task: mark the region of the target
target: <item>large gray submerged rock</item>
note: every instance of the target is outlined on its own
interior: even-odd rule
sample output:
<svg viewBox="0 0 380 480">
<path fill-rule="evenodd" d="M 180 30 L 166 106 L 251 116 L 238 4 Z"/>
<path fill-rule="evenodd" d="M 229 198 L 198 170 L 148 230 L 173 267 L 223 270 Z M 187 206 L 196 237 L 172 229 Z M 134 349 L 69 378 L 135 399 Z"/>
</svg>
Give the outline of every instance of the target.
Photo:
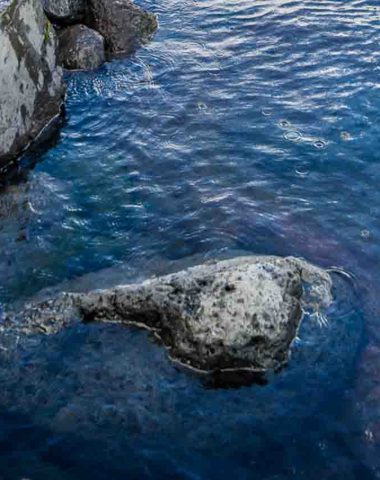
<svg viewBox="0 0 380 480">
<path fill-rule="evenodd" d="M 331 303 L 331 280 L 328 273 L 301 260 L 291 257 L 284 258 L 251 256 L 209 263 L 158 278 L 152 278 L 140 284 L 135 284 L 87 293 L 66 293 L 45 301 L 27 306 L 23 311 L 14 316 L 9 316 L 7 322 L 27 333 L 41 332 L 47 334 L 52 334 L 78 321 L 99 321 L 141 326 L 154 332 L 166 347 L 171 358 L 183 364 L 205 372 L 211 372 L 246 369 L 259 374 L 279 369 L 288 359 L 291 344 L 295 337 L 302 317 L 303 308 L 320 309 Z"/>
<path fill-rule="evenodd" d="M 100 67 L 105 61 L 105 55 L 104 38 L 97 32 L 83 25 L 79 24 L 65 28 L 59 32 L 58 36 L 59 40 L 58 55 L 58 61 L 60 65 L 67 69 L 75 70 L 82 69 L 94 69 Z"/>
<path fill-rule="evenodd" d="M 85 0 L 42 0 L 44 9 L 49 18 L 53 21 L 56 22 L 68 24 L 72 23 L 79 22 L 83 19 L 85 13 L 87 1 Z"/>
<path fill-rule="evenodd" d="M 112 54 L 120 54 L 131 53 L 140 45 L 145 43 L 150 40 L 157 27 L 157 21 L 155 16 L 139 7 L 129 0 L 88 0 L 88 9 L 86 15 L 86 24 L 90 27 L 102 34 L 105 39 L 107 50 Z"/>
<path fill-rule="evenodd" d="M 13 0 L 0 7 L 0 22 L 0 169 L 5 166 L 12 160 L 36 138 L 52 119 L 59 115 L 64 93 L 64 87 L 61 68 L 57 67 L 56 56 L 56 35 L 45 15 L 40 0 Z"/>
</svg>

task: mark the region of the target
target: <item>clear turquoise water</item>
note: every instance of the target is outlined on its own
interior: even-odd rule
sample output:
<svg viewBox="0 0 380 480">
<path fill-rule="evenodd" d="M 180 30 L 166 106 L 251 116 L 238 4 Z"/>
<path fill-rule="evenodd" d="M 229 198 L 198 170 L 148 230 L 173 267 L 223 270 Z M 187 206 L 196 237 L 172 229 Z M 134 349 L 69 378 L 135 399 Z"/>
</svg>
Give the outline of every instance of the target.
<svg viewBox="0 0 380 480">
<path fill-rule="evenodd" d="M 22 340 L 0 354 L 3 364 L 1 405 L 4 412 L 0 458 L 4 478 L 184 478 L 333 479 L 380 478 L 380 381 L 379 286 L 380 135 L 379 112 L 380 7 L 376 1 L 225 0 L 173 1 L 144 1 L 159 17 L 159 29 L 154 41 L 131 58 L 115 61 L 94 72 L 69 75 L 66 120 L 54 145 L 24 157 L 21 176 L 3 189 L 0 198 L 0 297 L 4 306 L 34 295 L 41 290 L 102 269 L 105 283 L 119 269 L 131 280 L 184 263 L 242 252 L 298 255 L 322 266 L 336 266 L 350 276 L 335 275 L 336 301 L 328 316 L 327 328 L 306 320 L 290 366 L 263 388 L 252 387 L 229 391 L 205 389 L 199 381 L 173 369 L 161 349 L 139 332 L 116 333 L 104 327 L 78 328 L 49 339 Z M 76 418 L 68 429 L 59 424 L 68 411 Z M 110 388 L 117 378 L 121 387 Z"/>
</svg>

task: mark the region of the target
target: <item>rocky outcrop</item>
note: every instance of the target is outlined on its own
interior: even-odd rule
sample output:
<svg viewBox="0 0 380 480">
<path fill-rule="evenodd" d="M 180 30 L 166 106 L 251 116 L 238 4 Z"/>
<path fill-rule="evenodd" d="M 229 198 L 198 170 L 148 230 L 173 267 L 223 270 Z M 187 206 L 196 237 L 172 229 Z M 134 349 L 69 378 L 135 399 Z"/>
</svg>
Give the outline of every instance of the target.
<svg viewBox="0 0 380 480">
<path fill-rule="evenodd" d="M 93 69 L 97 68 L 103 64 L 105 60 L 104 38 L 97 32 L 83 25 L 75 25 L 64 29 L 59 34 L 58 62 L 65 68 L 70 70 L 87 69 Z"/>
<path fill-rule="evenodd" d="M 112 54 L 129 53 L 133 51 L 140 45 L 145 43 L 150 40 L 157 27 L 157 21 L 155 16 L 135 5 L 129 0 L 89 0 L 88 13 L 86 17 L 86 24 L 90 27 L 100 32 L 105 39 L 107 50 Z"/>
<path fill-rule="evenodd" d="M 64 95 L 64 86 L 61 67 L 57 66 L 57 35 L 43 11 L 56 23 L 60 33 L 59 63 L 69 69 L 90 69 L 99 67 L 105 60 L 105 46 L 112 53 L 128 53 L 150 38 L 157 26 L 155 17 L 126 0 L 0 0 L 0 172 L 4 170 L 60 113 Z M 89 27 L 93 27 L 97 33 L 83 25 L 66 26 L 82 20 Z"/>
<path fill-rule="evenodd" d="M 59 114 L 64 94 L 64 85 L 62 79 L 62 72 L 56 63 L 56 36 L 54 30 L 44 14 L 40 0 L 13 0 L 0 4 L 0 159 L 0 168 L 4 167 L 9 163 L 38 136 L 42 129 Z"/>
<path fill-rule="evenodd" d="M 140 284 L 122 286 L 107 290 L 96 291 L 86 294 L 62 294 L 56 298 L 32 305 L 15 317 L 7 319 L 26 332 L 54 333 L 78 320 L 91 321 L 113 322 L 147 328 L 156 334 L 167 348 L 171 358 L 196 369 L 207 372 L 216 372 L 246 369 L 258 374 L 278 369 L 287 361 L 291 344 L 296 334 L 302 315 L 302 309 L 308 307 L 316 309 L 326 306 L 331 302 L 331 280 L 326 272 L 296 258 L 260 257 L 242 257 L 234 259 L 202 265 L 162 277 L 150 279 Z"/>
<path fill-rule="evenodd" d="M 105 52 L 109 55 L 132 53 L 138 46 L 150 40 L 157 27 L 156 17 L 135 5 L 129 0 L 44 0 L 45 13 L 54 21 L 60 38 L 59 47 L 59 64 L 67 69 L 90 69 L 99 67 L 106 59 Z M 69 24 L 76 24 L 73 26 L 66 26 Z"/>
<path fill-rule="evenodd" d="M 44 9 L 47 15 L 52 21 L 60 23 L 69 24 L 80 22 L 83 18 L 85 13 L 86 7 L 86 0 L 42 0 Z"/>
</svg>

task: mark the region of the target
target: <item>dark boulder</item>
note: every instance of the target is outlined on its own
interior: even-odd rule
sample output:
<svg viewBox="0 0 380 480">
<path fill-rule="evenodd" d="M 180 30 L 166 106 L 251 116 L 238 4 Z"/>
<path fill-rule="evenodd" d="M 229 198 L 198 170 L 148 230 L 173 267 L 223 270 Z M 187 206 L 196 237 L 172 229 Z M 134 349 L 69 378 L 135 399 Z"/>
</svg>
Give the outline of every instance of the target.
<svg viewBox="0 0 380 480">
<path fill-rule="evenodd" d="M 58 61 L 60 65 L 67 69 L 93 69 L 97 68 L 103 64 L 105 60 L 104 39 L 99 33 L 83 25 L 75 25 L 65 28 L 59 32 L 59 36 Z"/>
<path fill-rule="evenodd" d="M 157 21 L 155 16 L 135 5 L 129 0 L 89 0 L 88 12 L 86 15 L 86 24 L 101 33 L 105 39 L 107 50 L 112 54 L 127 53 L 131 53 L 140 45 L 145 43 L 150 40 L 157 27 Z"/>
<path fill-rule="evenodd" d="M 43 0 L 43 5 L 45 12 L 49 18 L 53 21 L 58 23 L 69 24 L 81 21 L 84 17 L 85 12 L 86 8 L 86 0 Z"/>
</svg>

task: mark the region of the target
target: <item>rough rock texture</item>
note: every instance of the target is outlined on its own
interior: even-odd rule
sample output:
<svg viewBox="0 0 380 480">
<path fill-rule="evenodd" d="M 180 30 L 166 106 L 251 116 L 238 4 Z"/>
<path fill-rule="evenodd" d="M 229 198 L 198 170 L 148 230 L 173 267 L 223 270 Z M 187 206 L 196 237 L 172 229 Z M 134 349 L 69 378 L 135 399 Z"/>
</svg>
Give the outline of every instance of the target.
<svg viewBox="0 0 380 480">
<path fill-rule="evenodd" d="M 141 44 L 145 43 L 150 39 L 157 28 L 157 21 L 154 15 L 133 4 L 130 0 L 89 0 L 89 8 L 86 17 L 86 24 L 101 33 L 105 39 L 107 49 L 111 54 L 126 53 L 130 53 Z"/>
<path fill-rule="evenodd" d="M 51 20 L 55 22 L 68 24 L 72 23 L 79 22 L 83 19 L 85 13 L 86 7 L 86 0 L 43 0 L 43 6 L 46 13 Z"/>
<path fill-rule="evenodd" d="M 261 257 L 241 257 L 235 259 L 203 265 L 162 277 L 150 279 L 140 284 L 121 286 L 113 289 L 96 291 L 86 294 L 63 294 L 54 299 L 32 305 L 16 317 L 16 323 L 22 326 L 24 332 L 36 332 L 53 333 L 79 320 L 112 322 L 138 325 L 149 329 L 156 333 L 168 349 L 170 357 L 202 371 L 218 371 L 228 369 L 248 369 L 260 373 L 280 368 L 287 360 L 291 343 L 295 337 L 302 314 L 302 306 L 317 309 L 330 303 L 331 280 L 326 272 L 295 258 Z"/>
<path fill-rule="evenodd" d="M 40 0 L 11 0 L 0 15 L 0 169 L 8 163 L 24 149 L 41 131 L 51 120 L 59 114 L 64 93 L 64 85 L 62 79 L 62 71 L 56 64 L 56 37 L 53 29 L 44 14 Z"/>
<path fill-rule="evenodd" d="M 66 69 L 92 69 L 97 68 L 103 64 L 105 60 L 104 38 L 97 32 L 83 25 L 75 25 L 63 29 L 59 34 L 58 63 Z"/>
</svg>

